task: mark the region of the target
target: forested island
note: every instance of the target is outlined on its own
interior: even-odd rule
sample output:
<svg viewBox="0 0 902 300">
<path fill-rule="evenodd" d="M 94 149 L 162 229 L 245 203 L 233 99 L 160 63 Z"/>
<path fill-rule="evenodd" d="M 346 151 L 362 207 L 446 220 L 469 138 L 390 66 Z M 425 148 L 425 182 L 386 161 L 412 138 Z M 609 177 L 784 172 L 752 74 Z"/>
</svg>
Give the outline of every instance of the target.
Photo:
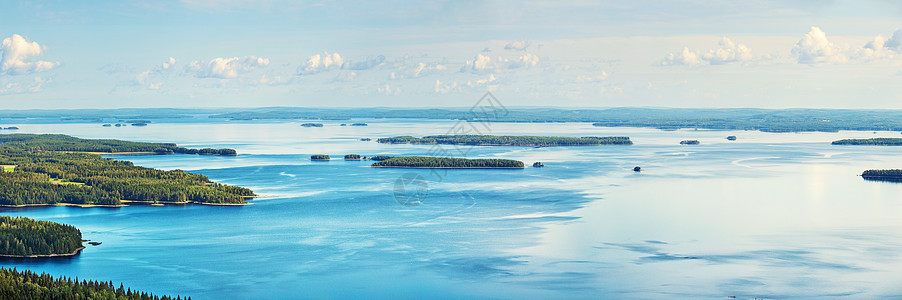
<svg viewBox="0 0 902 300">
<path fill-rule="evenodd" d="M 682 145 L 697 145 L 701 143 L 697 140 L 684 140 L 679 143 Z"/>
<path fill-rule="evenodd" d="M 381 161 L 386 160 L 392 158 L 392 156 L 382 155 L 376 155 L 371 157 L 370 156 L 370 160 L 377 161 Z"/>
<path fill-rule="evenodd" d="M 300 125 L 303 127 L 321 127 L 325 126 L 321 123 L 304 123 Z"/>
<path fill-rule="evenodd" d="M 0 138 L 0 144 L 5 148 L 13 148 L 31 151 L 59 151 L 105 153 L 130 153 L 137 152 L 163 154 L 170 154 L 174 153 L 187 154 L 216 155 L 231 156 L 238 155 L 234 149 L 214 149 L 210 148 L 198 149 L 193 149 L 180 147 L 173 143 L 155 143 L 137 142 L 109 139 L 85 139 L 59 134 L 2 134 Z"/>
<path fill-rule="evenodd" d="M 81 232 L 73 226 L 47 221 L 39 221 L 23 217 L 0 216 L 0 257 L 47 257 L 76 255 L 83 248 Z"/>
<path fill-rule="evenodd" d="M 832 145 L 869 145 L 892 146 L 902 146 L 902 138 L 870 138 L 868 139 L 845 139 L 834 141 L 833 140 Z"/>
<path fill-rule="evenodd" d="M 419 138 L 408 136 L 402 136 L 385 138 L 381 138 L 376 141 L 380 143 L 403 144 L 441 144 L 464 145 L 497 146 L 580 146 L 603 145 L 633 145 L 628 137 L 563 137 L 535 136 L 504 136 L 482 135 L 435 135 Z"/>
<path fill-rule="evenodd" d="M 206 176 L 177 170 L 165 171 L 136 166 L 127 161 L 119 161 L 83 151 L 108 153 L 146 150 L 156 146 L 169 145 L 177 149 L 174 144 L 138 143 L 114 140 L 89 140 L 60 135 L 0 135 L 0 165 L 15 166 L 12 172 L 0 172 L 0 205 L 11 206 L 64 204 L 119 206 L 126 202 L 157 203 L 246 204 L 245 199 L 256 195 L 249 189 L 212 182 Z"/>
<path fill-rule="evenodd" d="M 63 277 L 54 277 L 45 273 L 38 274 L 28 270 L 20 271 L 14 269 L 0 268 L 0 299 L 15 300 L 85 299 L 161 300 L 191 300 L 190 296 L 183 298 L 179 296 L 175 298 L 168 296 L 160 296 L 127 288 L 120 284 L 118 288 L 113 285 L 112 281 L 106 282 L 81 280 Z"/>
<path fill-rule="evenodd" d="M 864 171 L 861 175 L 863 179 L 870 180 L 881 181 L 902 182 L 902 169 L 882 169 L 880 170 L 868 170 Z"/>
<path fill-rule="evenodd" d="M 363 158 L 358 154 L 348 154 L 344 156 L 345 161 L 346 160 L 362 160 Z"/>
<path fill-rule="evenodd" d="M 505 159 L 474 159 L 441 157 L 408 156 L 402 157 L 395 157 L 383 160 L 372 164 L 371 167 L 404 168 L 439 168 L 452 169 L 457 168 L 466 169 L 470 168 L 483 169 L 523 169 L 525 164 L 521 161 Z"/>
<path fill-rule="evenodd" d="M 316 161 L 326 161 L 330 160 L 330 156 L 325 154 L 314 154 L 316 155 L 311 155 L 310 159 Z"/>
</svg>

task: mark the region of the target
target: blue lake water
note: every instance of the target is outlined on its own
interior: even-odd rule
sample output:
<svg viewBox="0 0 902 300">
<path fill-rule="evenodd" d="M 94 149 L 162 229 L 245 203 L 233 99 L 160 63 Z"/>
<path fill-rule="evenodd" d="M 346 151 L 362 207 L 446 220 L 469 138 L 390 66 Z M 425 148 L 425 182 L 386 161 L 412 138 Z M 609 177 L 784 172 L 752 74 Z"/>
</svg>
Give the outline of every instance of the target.
<svg viewBox="0 0 902 300">
<path fill-rule="evenodd" d="M 240 151 L 236 157 L 178 155 L 118 157 L 142 166 L 199 172 L 218 182 L 248 187 L 267 197 L 255 199 L 252 206 L 132 206 L 114 209 L 59 207 L 6 210 L 2 213 L 76 225 L 87 239 L 104 242 L 99 246 L 89 246 L 76 258 L 45 261 L 3 261 L 1 265 L 88 279 L 119 281 L 132 288 L 163 294 L 190 295 L 193 299 L 326 298 L 493 298 L 497 299 L 596 298 L 658 299 L 663 298 L 873 298 L 902 297 L 902 184 L 863 181 L 857 174 L 872 168 L 902 168 L 902 148 L 831 146 L 832 139 L 860 137 L 898 137 L 898 132 L 782 133 L 601 128 L 581 123 L 537 124 L 490 124 L 482 133 L 499 134 L 583 136 L 631 136 L 634 146 L 550 147 L 480 147 L 443 149 L 467 157 L 491 157 L 543 162 L 547 167 L 518 170 L 456 170 L 440 171 L 368 168 L 369 162 L 340 160 L 343 154 L 425 155 L 433 146 L 388 145 L 358 140 L 388 136 L 445 134 L 455 121 L 357 120 L 371 124 L 366 127 L 337 126 L 340 122 L 326 122 L 323 128 L 302 128 L 295 122 L 155 123 L 146 127 L 105 128 L 97 124 L 22 124 L 22 133 L 62 133 L 87 138 L 114 138 L 140 141 L 173 142 L 189 147 L 229 147 Z M 421 176 L 427 185 L 420 206 L 402 206 L 395 198 L 396 179 L 408 173 Z M 309 162 L 310 154 L 328 153 L 338 161 Z M 702 145 L 680 146 L 682 139 L 699 139 Z M 723 138 L 734 134 L 740 139 L 731 143 Z"/>
</svg>

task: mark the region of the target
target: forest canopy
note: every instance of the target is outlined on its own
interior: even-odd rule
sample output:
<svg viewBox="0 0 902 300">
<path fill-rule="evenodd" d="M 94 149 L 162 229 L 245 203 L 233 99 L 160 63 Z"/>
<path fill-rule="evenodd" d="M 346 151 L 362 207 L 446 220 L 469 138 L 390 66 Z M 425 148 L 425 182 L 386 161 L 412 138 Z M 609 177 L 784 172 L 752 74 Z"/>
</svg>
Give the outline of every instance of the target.
<svg viewBox="0 0 902 300">
<path fill-rule="evenodd" d="M 106 282 L 81 280 L 64 277 L 54 277 L 45 273 L 39 274 L 28 270 L 20 271 L 14 269 L 0 268 L 0 299 L 15 300 L 72 299 L 80 300 L 95 299 L 150 300 L 169 300 L 192 299 L 188 297 L 179 297 L 161 296 L 126 288 L 121 284 L 116 288 L 112 281 Z"/>
<path fill-rule="evenodd" d="M 23 217 L 0 216 L 0 255 L 27 256 L 38 255 L 71 254 L 82 248 L 82 236 L 80 231 L 73 226 L 47 221 L 40 221 Z"/>
<path fill-rule="evenodd" d="M 628 137 L 561 137 L 539 136 L 504 136 L 482 135 L 436 135 L 419 138 L 408 136 L 402 136 L 377 139 L 377 142 L 382 143 L 425 144 L 444 144 L 467 145 L 502 146 L 578 146 L 601 145 L 633 145 Z"/>
<path fill-rule="evenodd" d="M 409 156 L 403 157 L 394 157 L 374 163 L 370 166 L 377 167 L 417 168 L 524 168 L 524 163 L 521 161 L 505 159 L 470 159 L 462 158 L 440 157 Z"/>
<path fill-rule="evenodd" d="M 869 145 L 892 146 L 902 146 L 902 138 L 870 138 L 868 139 L 845 139 L 834 141 L 833 140 L 832 145 Z"/>
<path fill-rule="evenodd" d="M 238 155 L 234 149 L 214 149 L 210 148 L 198 149 L 192 149 L 180 147 L 173 143 L 155 143 L 137 142 L 109 139 L 85 139 L 59 134 L 5 134 L 0 136 L 0 145 L 6 148 L 15 148 L 24 150 L 41 151 L 95 152 L 100 153 L 135 152 L 154 152 L 158 154 L 170 154 L 174 153 L 229 156 Z"/>
<path fill-rule="evenodd" d="M 86 205 L 121 205 L 123 200 L 153 203 L 159 202 L 240 204 L 255 194 L 249 189 L 212 182 L 206 176 L 177 170 L 165 171 L 136 166 L 130 162 L 104 158 L 96 154 L 80 152 L 64 152 L 42 149 L 39 145 L 54 145 L 55 141 L 72 140 L 77 149 L 95 149 L 110 145 L 107 140 L 95 140 L 50 136 L 47 144 L 40 138 L 30 140 L 25 143 L 14 141 L 0 144 L 0 165 L 15 165 L 14 172 L 0 172 L 0 205 L 24 205 L 64 203 Z M 61 146 L 50 149 L 72 149 Z M 0 135 L 10 141 L 6 135 Z"/>
</svg>

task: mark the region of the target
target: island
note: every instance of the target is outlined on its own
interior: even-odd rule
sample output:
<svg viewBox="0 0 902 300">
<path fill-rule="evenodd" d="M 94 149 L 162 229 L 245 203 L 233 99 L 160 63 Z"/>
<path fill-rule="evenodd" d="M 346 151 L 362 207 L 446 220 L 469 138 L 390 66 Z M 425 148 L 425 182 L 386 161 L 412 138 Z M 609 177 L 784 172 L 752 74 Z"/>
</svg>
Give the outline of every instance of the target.
<svg viewBox="0 0 902 300">
<path fill-rule="evenodd" d="M 535 163 L 531 166 L 538 168 L 541 167 L 545 167 L 545 165 L 541 162 L 534 162 Z"/>
<path fill-rule="evenodd" d="M 371 141 L 371 139 L 369 138 L 361 138 L 360 141 Z"/>
<path fill-rule="evenodd" d="M 321 123 L 304 123 L 300 125 L 303 127 L 323 127 L 323 124 Z"/>
<path fill-rule="evenodd" d="M 77 254 L 83 249 L 81 232 L 73 226 L 47 221 L 40 221 L 24 217 L 0 216 L 0 253 L 0 257 L 33 258 L 50 257 L 73 256 Z"/>
<path fill-rule="evenodd" d="M 382 155 L 376 155 L 370 157 L 370 160 L 377 161 L 381 161 L 386 160 L 392 158 L 392 156 Z"/>
<path fill-rule="evenodd" d="M 876 169 L 872 170 L 867 170 L 863 172 L 860 176 L 866 180 L 879 181 L 902 182 L 902 169 Z"/>
<path fill-rule="evenodd" d="M 732 135 L 731 136 L 727 136 L 726 139 L 730 141 L 734 141 L 737 140 L 737 137 Z"/>
<path fill-rule="evenodd" d="M 525 164 L 521 161 L 505 159 L 472 159 L 444 157 L 405 156 L 403 157 L 395 157 L 371 164 L 372 167 L 395 168 L 431 168 L 454 169 L 523 169 Z"/>
<path fill-rule="evenodd" d="M 697 145 L 701 143 L 697 140 L 684 140 L 679 143 L 682 145 Z"/>
<path fill-rule="evenodd" d="M 368 126 L 368 124 L 366 123 L 353 123 L 349 126 Z"/>
<path fill-rule="evenodd" d="M 538 146 L 542 147 L 547 146 L 581 146 L 604 145 L 633 145 L 628 137 L 560 137 L 538 136 L 504 136 L 482 135 L 436 135 L 419 138 L 408 136 L 402 136 L 385 138 L 381 138 L 376 141 L 380 143 L 399 144 L 440 144 L 463 145 L 496 146 Z"/>
<path fill-rule="evenodd" d="M 120 153 L 124 151 L 145 151 L 161 145 L 170 145 L 181 152 L 200 152 L 200 150 L 180 148 L 172 144 L 141 143 L 113 140 L 91 140 L 62 135 L 17 135 L 0 135 L 0 165 L 14 166 L 13 172 L 0 172 L 0 205 L 12 207 L 43 205 L 118 206 L 128 203 L 167 204 L 184 204 L 191 203 L 221 205 L 231 205 L 248 204 L 245 200 L 257 196 L 249 189 L 212 182 L 204 175 L 177 170 L 165 171 L 137 166 L 130 162 L 105 158 L 96 153 Z"/>
<path fill-rule="evenodd" d="M 174 300 L 181 299 L 190 300 L 190 297 L 176 297 L 155 295 L 151 293 L 142 292 L 128 288 L 121 284 L 117 287 L 111 282 L 80 280 L 76 278 L 54 277 L 45 273 L 36 273 L 29 270 L 23 270 L 0 268 L 0 298 L 13 300 L 22 299 L 115 299 L 142 300 Z"/>
<path fill-rule="evenodd" d="M 328 161 L 330 160 L 330 156 L 329 155 L 321 154 L 314 154 L 316 155 L 311 155 L 310 159 L 314 161 Z"/>
<path fill-rule="evenodd" d="M 344 160 L 360 160 L 362 159 L 360 155 L 356 154 L 349 154 L 344 156 Z"/>
<path fill-rule="evenodd" d="M 154 154 L 171 154 L 175 153 L 184 154 L 215 155 L 233 156 L 238 154 L 234 149 L 214 149 L 210 148 L 198 149 L 193 149 L 180 147 L 173 143 L 155 143 L 137 142 L 109 139 L 85 139 L 59 134 L 5 134 L 0 136 L 0 143 L 3 147 L 34 151 L 50 151 L 83 152 L 102 154 L 121 154 L 126 153 L 133 154 L 137 153 Z"/>
<path fill-rule="evenodd" d="M 843 139 L 831 142 L 832 145 L 867 145 L 890 146 L 902 146 L 902 138 L 870 138 L 868 139 Z"/>
</svg>

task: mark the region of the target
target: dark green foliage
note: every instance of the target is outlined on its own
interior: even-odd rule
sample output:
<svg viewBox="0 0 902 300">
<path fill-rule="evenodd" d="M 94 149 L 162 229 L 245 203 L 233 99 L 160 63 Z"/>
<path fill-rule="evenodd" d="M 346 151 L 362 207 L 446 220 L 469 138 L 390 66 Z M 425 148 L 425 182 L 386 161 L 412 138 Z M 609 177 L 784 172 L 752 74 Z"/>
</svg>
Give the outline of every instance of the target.
<svg viewBox="0 0 902 300">
<path fill-rule="evenodd" d="M 36 255 L 69 254 L 82 247 L 82 236 L 80 231 L 73 226 L 46 221 L 39 221 L 23 217 L 0 216 L 0 254 L 7 255 L 25 256 Z"/>
<path fill-rule="evenodd" d="M 113 160 L 94 154 L 34 150 L 34 148 L 15 141 L 0 145 L 0 164 L 17 166 L 14 172 L 0 172 L 0 205 L 53 204 L 62 203 L 104 205 L 120 205 L 122 200 L 150 202 L 170 202 L 233 203 L 245 203 L 245 197 L 255 196 L 249 189 L 211 182 L 206 176 L 186 172 L 179 170 L 165 171 L 135 166 L 130 162 Z M 107 144 L 92 145 L 90 140 L 78 140 L 77 143 L 80 148 L 96 148 Z M 166 151 L 165 147 L 153 151 Z"/>
<path fill-rule="evenodd" d="M 304 127 L 323 127 L 323 124 L 319 123 L 304 123 L 300 125 Z"/>
<path fill-rule="evenodd" d="M 481 135 L 437 135 L 418 138 L 410 136 L 402 136 L 378 139 L 377 142 L 382 143 L 436 144 L 477 145 L 508 146 L 575 146 L 598 145 L 631 145 L 632 143 L 628 137 L 583 137 L 579 138 L 571 137 L 524 136 L 503 136 Z"/>
<path fill-rule="evenodd" d="M 121 283 L 117 288 L 112 281 L 106 282 L 81 280 L 63 277 L 54 277 L 45 273 L 38 274 L 28 270 L 20 271 L 13 269 L 0 268 L 0 299 L 9 300 L 27 300 L 60 299 L 86 300 L 91 299 L 142 300 L 172 300 L 183 299 L 190 300 L 190 297 L 183 298 L 179 296 L 175 298 L 168 296 L 158 296 L 151 293 L 135 291 L 125 288 Z"/>
<path fill-rule="evenodd" d="M 524 168 L 524 163 L 520 161 L 505 159 L 473 159 L 459 158 L 437 157 L 409 156 L 404 157 L 396 157 L 373 163 L 372 166 L 377 167 L 395 167 L 418 168 Z"/>
<path fill-rule="evenodd" d="M 370 160 L 377 161 L 381 161 L 392 158 L 392 156 L 382 155 L 371 156 Z"/>
<path fill-rule="evenodd" d="M 313 160 L 330 160 L 330 159 L 329 155 L 321 154 L 314 154 L 316 155 L 311 155 L 310 159 Z"/>
<path fill-rule="evenodd" d="M 136 142 L 108 139 L 83 139 L 65 135 L 57 134 L 6 134 L 0 136 L 0 142 L 4 147 L 38 151 L 57 151 L 90 152 L 108 153 L 123 152 L 154 152 L 160 154 L 180 153 L 189 154 L 222 155 L 232 156 L 238 153 L 232 149 L 191 149 L 180 147 L 173 143 L 152 143 Z"/>
<path fill-rule="evenodd" d="M 345 155 L 344 158 L 346 160 L 360 160 L 361 158 L 361 156 L 357 154 L 347 154 L 349 155 Z"/>
<path fill-rule="evenodd" d="M 738 140 L 737 139 L 737 137 L 735 136 L 730 135 L 732 136 L 727 136 L 726 139 L 732 141 Z"/>
<path fill-rule="evenodd" d="M 889 181 L 896 182 L 902 182 L 902 169 L 887 169 L 883 170 L 868 170 L 864 171 L 861 175 L 864 179 L 869 180 Z"/>
<path fill-rule="evenodd" d="M 364 123 L 355 123 L 351 124 L 351 126 L 368 126 L 368 124 Z"/>
<path fill-rule="evenodd" d="M 868 139 L 844 139 L 831 142 L 834 145 L 870 145 L 893 146 L 902 146 L 902 138 L 872 138 Z"/>
<path fill-rule="evenodd" d="M 697 140 L 684 140 L 679 143 L 682 145 L 697 145 L 701 143 Z"/>
</svg>

